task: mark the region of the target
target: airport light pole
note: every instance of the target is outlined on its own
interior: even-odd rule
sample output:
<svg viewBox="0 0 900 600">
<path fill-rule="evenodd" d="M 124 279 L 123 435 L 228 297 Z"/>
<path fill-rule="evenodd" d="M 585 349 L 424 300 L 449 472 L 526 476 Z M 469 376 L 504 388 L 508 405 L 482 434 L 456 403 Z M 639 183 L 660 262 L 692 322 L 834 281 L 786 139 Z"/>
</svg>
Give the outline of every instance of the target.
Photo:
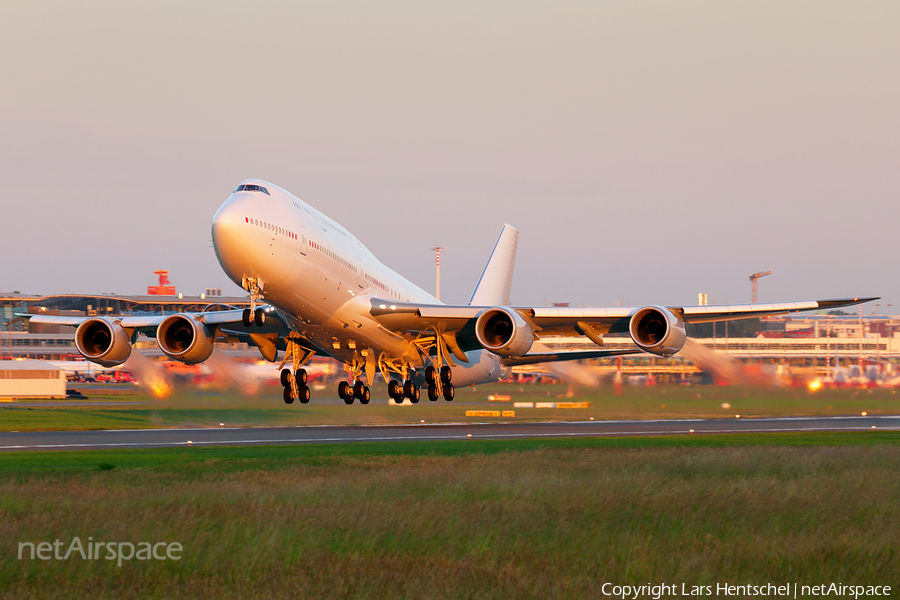
<svg viewBox="0 0 900 600">
<path fill-rule="evenodd" d="M 436 299 L 440 300 L 440 255 L 441 251 L 446 249 L 446 247 L 432 247 L 431 250 L 435 251 L 436 255 Z"/>
</svg>

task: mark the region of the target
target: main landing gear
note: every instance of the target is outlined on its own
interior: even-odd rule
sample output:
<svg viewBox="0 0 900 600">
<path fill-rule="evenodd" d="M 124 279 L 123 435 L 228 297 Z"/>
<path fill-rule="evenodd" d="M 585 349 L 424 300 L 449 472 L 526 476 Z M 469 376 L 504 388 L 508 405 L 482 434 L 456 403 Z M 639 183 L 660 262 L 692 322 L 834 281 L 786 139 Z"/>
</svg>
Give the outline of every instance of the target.
<svg viewBox="0 0 900 600">
<path fill-rule="evenodd" d="M 359 400 L 361 404 L 368 404 L 370 400 L 370 388 L 358 379 L 352 386 L 346 381 L 341 381 L 338 386 L 338 394 L 340 398 L 344 400 L 345 404 L 349 405 L 353 404 L 354 400 Z"/>
<path fill-rule="evenodd" d="M 455 396 L 455 389 L 451 382 L 452 380 L 452 369 L 448 366 L 443 366 L 439 371 L 429 364 L 425 371 L 426 382 L 428 383 L 428 397 L 430 401 L 437 401 L 442 395 L 446 401 L 452 401 Z"/>
<path fill-rule="evenodd" d="M 306 370 L 302 368 L 293 373 L 290 368 L 281 370 L 281 383 L 284 388 L 283 399 L 286 404 L 292 404 L 295 398 L 294 387 L 297 391 L 296 396 L 299 400 L 301 404 L 307 404 L 311 396 L 310 390 L 307 385 L 308 377 Z"/>
<path fill-rule="evenodd" d="M 303 367 L 312 355 L 313 351 L 306 349 L 301 345 L 299 335 L 292 332 L 285 340 L 287 351 L 285 356 L 281 363 L 280 381 L 284 389 L 283 396 L 285 404 L 292 404 L 295 399 L 299 399 L 301 404 L 307 404 L 310 400 L 311 394 L 308 385 L 308 373 Z M 292 368 L 284 368 L 290 359 Z"/>
<path fill-rule="evenodd" d="M 392 379 L 388 384 L 388 388 L 389 396 L 398 404 L 402 403 L 405 399 L 409 399 L 411 403 L 415 404 L 419 402 L 421 395 L 420 388 L 407 378 L 402 384 L 398 381 Z"/>
</svg>

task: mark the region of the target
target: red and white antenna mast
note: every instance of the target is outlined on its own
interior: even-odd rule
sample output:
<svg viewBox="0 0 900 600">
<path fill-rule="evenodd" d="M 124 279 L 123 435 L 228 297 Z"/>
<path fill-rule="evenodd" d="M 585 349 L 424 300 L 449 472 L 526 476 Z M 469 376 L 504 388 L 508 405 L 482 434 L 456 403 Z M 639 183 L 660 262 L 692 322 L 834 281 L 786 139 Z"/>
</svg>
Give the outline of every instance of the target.
<svg viewBox="0 0 900 600">
<path fill-rule="evenodd" d="M 432 247 L 431 250 L 435 251 L 436 255 L 436 299 L 440 300 L 440 255 L 441 251 L 446 249 L 446 247 Z"/>
</svg>

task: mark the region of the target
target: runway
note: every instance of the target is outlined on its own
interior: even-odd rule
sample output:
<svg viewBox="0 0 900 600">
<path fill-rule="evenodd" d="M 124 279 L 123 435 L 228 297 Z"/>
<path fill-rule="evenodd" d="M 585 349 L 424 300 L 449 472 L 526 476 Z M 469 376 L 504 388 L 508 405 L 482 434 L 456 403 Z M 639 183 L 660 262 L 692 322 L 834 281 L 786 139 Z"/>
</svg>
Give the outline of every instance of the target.
<svg viewBox="0 0 900 600">
<path fill-rule="evenodd" d="M 674 420 L 587 421 L 569 422 L 393 425 L 387 426 L 316 426 L 257 428 L 211 428 L 34 432 L 0 432 L 0 451 L 30 450 L 62 450 L 232 445 L 268 445 L 403 441 L 431 441 L 481 439 L 569 438 L 577 437 L 680 435 L 727 433 L 900 430 L 900 416 L 850 416 L 842 417 L 750 418 Z"/>
</svg>

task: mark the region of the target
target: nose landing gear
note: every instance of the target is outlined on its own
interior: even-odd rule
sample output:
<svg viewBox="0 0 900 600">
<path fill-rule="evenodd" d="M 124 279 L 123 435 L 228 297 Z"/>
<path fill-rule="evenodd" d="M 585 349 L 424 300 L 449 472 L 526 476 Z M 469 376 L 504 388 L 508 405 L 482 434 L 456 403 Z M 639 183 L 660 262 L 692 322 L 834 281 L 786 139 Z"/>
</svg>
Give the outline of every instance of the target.
<svg viewBox="0 0 900 600">
<path fill-rule="evenodd" d="M 258 302 L 263 299 L 262 293 L 263 287 L 263 282 L 258 278 L 245 278 L 242 282 L 242 287 L 250 292 L 250 307 L 243 310 L 242 317 L 242 322 L 245 327 L 251 327 L 254 323 L 259 327 L 264 326 L 266 321 L 266 313 L 264 309 L 257 307 Z"/>
</svg>

